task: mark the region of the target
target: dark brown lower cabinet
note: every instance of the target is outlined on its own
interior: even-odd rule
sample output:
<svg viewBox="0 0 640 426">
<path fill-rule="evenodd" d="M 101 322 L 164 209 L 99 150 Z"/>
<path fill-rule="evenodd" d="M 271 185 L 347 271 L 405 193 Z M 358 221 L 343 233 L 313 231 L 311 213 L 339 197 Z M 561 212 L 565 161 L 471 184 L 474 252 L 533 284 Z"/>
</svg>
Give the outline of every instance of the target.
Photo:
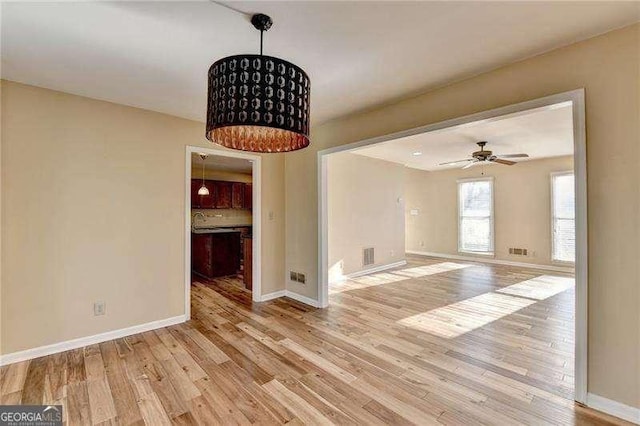
<svg viewBox="0 0 640 426">
<path fill-rule="evenodd" d="M 240 266 L 240 232 L 232 232 L 197 234 L 192 234 L 192 269 L 194 273 L 209 278 L 213 278 L 225 276 L 235 275 Z"/>
<path fill-rule="evenodd" d="M 243 277 L 244 284 L 246 289 L 252 291 L 252 239 L 251 235 L 245 235 L 243 238 L 243 262 L 244 266 Z"/>
</svg>

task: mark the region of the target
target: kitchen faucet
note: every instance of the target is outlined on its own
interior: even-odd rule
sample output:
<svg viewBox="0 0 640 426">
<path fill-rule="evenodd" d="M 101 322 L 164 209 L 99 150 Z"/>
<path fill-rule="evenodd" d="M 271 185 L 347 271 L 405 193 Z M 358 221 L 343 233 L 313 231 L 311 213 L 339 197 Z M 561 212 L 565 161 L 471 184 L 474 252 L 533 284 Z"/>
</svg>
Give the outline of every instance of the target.
<svg viewBox="0 0 640 426">
<path fill-rule="evenodd" d="M 202 217 L 202 221 L 204 222 L 206 221 L 206 217 L 204 213 L 200 212 L 196 212 L 193 216 L 192 223 L 192 229 L 195 229 L 196 227 L 196 219 L 198 216 Z"/>
</svg>

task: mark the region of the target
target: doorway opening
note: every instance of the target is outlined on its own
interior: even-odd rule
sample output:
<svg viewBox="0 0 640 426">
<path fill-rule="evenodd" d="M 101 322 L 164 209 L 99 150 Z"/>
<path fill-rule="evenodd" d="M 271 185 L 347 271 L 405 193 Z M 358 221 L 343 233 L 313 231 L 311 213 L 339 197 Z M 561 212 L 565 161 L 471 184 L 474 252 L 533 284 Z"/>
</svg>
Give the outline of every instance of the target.
<svg viewBox="0 0 640 426">
<path fill-rule="evenodd" d="M 520 382 L 584 403 L 586 399 L 587 357 L 587 253 L 586 156 L 583 90 L 576 90 L 318 152 L 319 188 L 319 306 L 348 303 L 353 297 L 385 304 L 395 317 L 391 325 L 442 347 L 456 346 L 466 362 L 481 364 Z M 559 364 L 552 365 L 539 350 L 545 344 L 554 350 Z M 552 321 L 544 324 L 537 316 L 541 311 L 551 312 Z M 509 346 L 522 348 L 523 353 L 510 352 Z M 485 350 L 484 357 L 474 358 L 474 353 Z M 505 340 L 488 343 L 496 335 Z"/>
<path fill-rule="evenodd" d="M 191 312 L 191 289 L 193 285 L 217 288 L 228 286 L 250 293 L 252 301 L 259 301 L 261 292 L 261 261 L 260 257 L 261 237 L 261 216 L 260 201 L 261 164 L 259 156 L 222 150 L 189 146 L 186 150 L 185 180 L 185 313 L 188 320 Z"/>
</svg>

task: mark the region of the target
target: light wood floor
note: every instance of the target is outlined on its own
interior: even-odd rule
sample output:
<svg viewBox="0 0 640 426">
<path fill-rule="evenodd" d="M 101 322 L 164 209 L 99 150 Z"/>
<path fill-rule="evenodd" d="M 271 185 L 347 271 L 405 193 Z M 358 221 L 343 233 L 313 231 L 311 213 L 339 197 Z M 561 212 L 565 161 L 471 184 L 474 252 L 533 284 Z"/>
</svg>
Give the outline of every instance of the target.
<svg viewBox="0 0 640 426">
<path fill-rule="evenodd" d="M 229 281 L 193 284 L 190 322 L 1 368 L 1 404 L 63 404 L 67 424 L 277 424 L 499 424 L 609 424 L 612 419 L 573 403 L 573 278 L 526 269 L 412 257 L 407 266 L 332 286 L 329 309 L 317 310 L 286 298 L 254 305 L 248 293 Z"/>
</svg>

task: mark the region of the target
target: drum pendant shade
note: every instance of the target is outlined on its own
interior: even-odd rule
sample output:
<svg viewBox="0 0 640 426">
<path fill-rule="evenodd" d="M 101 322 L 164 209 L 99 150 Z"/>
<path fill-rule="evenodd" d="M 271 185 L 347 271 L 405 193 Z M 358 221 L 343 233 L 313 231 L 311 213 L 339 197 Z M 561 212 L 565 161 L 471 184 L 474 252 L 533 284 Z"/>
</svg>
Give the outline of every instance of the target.
<svg viewBox="0 0 640 426">
<path fill-rule="evenodd" d="M 208 94 L 206 136 L 210 141 L 231 149 L 265 153 L 287 152 L 304 148 L 309 145 L 310 81 L 306 73 L 299 67 L 285 60 L 265 55 L 247 54 L 227 57 L 219 60 L 211 65 L 208 76 Z M 252 22 L 262 33 L 271 26 L 271 20 L 265 15 L 258 14 L 253 17 Z"/>
</svg>

